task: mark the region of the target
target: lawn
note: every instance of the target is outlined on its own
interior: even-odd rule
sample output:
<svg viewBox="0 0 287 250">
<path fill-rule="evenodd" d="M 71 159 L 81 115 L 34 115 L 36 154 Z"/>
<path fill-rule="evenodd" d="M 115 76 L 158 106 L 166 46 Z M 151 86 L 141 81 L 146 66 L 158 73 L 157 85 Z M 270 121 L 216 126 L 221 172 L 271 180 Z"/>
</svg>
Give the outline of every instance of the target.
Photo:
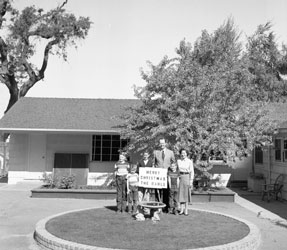
<svg viewBox="0 0 287 250">
<path fill-rule="evenodd" d="M 239 240 L 248 235 L 249 231 L 248 226 L 241 222 L 231 218 L 224 216 L 206 212 L 189 210 L 189 216 L 177 215 L 161 214 L 161 220 L 155 224 L 151 220 L 139 221 L 134 220 L 129 214 L 116 214 L 113 207 L 106 207 L 108 208 L 94 209 L 66 214 L 52 219 L 46 224 L 46 229 L 52 234 L 63 239 L 89 245 L 110 248 L 144 250 L 152 249 L 157 250 L 188 249 L 220 245 L 232 242 Z"/>
</svg>

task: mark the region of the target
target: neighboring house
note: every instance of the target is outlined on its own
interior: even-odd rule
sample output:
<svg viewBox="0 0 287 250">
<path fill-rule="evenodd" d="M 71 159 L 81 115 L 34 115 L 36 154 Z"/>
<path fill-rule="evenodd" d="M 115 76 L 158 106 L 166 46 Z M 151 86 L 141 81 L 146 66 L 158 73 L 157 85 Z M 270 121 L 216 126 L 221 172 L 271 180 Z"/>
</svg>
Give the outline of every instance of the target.
<svg viewBox="0 0 287 250">
<path fill-rule="evenodd" d="M 139 100 L 127 99 L 84 99 L 62 98 L 33 98 L 23 97 L 0 119 L 0 132 L 5 133 L 10 133 L 10 153 L 8 179 L 8 183 L 11 184 L 26 180 L 37 180 L 41 179 L 44 172 L 50 172 L 55 171 L 75 174 L 77 183 L 82 184 L 96 185 L 101 184 L 99 178 L 113 172 L 114 164 L 118 159 L 118 155 L 119 149 L 124 147 L 128 141 L 120 138 L 118 126 L 121 122 L 118 116 L 124 112 L 127 107 L 139 104 Z M 134 155 L 131 157 L 138 157 Z"/>
<path fill-rule="evenodd" d="M 280 125 L 277 131 L 274 131 L 273 142 L 273 146 L 258 147 L 254 149 L 253 156 L 253 171 L 258 174 L 259 173 L 263 174 L 267 183 L 273 183 L 280 173 L 284 175 L 283 199 L 287 199 L 287 103 L 281 103 L 283 104 L 270 105 L 270 118 L 278 120 Z"/>
</svg>

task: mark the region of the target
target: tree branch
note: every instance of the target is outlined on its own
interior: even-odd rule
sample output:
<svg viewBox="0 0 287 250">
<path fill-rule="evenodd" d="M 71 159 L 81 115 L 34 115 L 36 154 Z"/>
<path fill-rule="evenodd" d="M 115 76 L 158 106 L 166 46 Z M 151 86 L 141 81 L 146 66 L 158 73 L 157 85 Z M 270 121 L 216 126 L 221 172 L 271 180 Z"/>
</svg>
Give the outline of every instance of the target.
<svg viewBox="0 0 287 250">
<path fill-rule="evenodd" d="M 8 105 L 4 113 L 5 113 L 18 101 L 19 97 L 19 91 L 16 79 L 15 79 L 14 75 L 8 75 L 8 79 L 9 78 L 5 83 L 7 85 L 6 82 L 9 82 L 9 87 L 7 86 L 8 87 L 10 95 L 10 97 Z"/>
<path fill-rule="evenodd" d="M 8 63 L 7 60 L 7 46 L 5 42 L 1 36 L 0 38 L 0 57 L 2 64 Z"/>
<path fill-rule="evenodd" d="M 38 74 L 38 76 L 35 72 L 31 67 L 27 61 L 23 63 L 24 67 L 26 68 L 27 72 L 29 75 L 30 79 L 22 85 L 20 89 L 19 96 L 22 97 L 26 95 L 30 88 L 32 88 L 36 83 L 44 78 L 44 74 L 48 64 L 49 54 L 49 53 L 53 46 L 54 45 L 58 43 L 58 39 L 54 39 L 56 40 L 51 41 L 47 44 L 45 48 L 43 61 L 42 66 Z"/>
<path fill-rule="evenodd" d="M 63 9 L 61 8 L 65 7 L 63 6 L 67 4 L 68 0 L 65 0 L 59 8 L 59 9 Z"/>
<path fill-rule="evenodd" d="M 25 67 L 27 74 L 28 72 L 29 78 L 33 81 L 35 81 L 37 78 L 37 76 L 35 72 L 32 68 L 30 64 L 28 63 L 26 59 L 23 59 L 23 66 Z"/>
<path fill-rule="evenodd" d="M 0 77 L 0 81 L 5 84 L 8 88 L 9 90 L 12 87 L 10 83 L 8 78 L 9 72 L 8 66 L 7 53 L 7 46 L 5 42 L 1 36 L 0 39 L 0 61 L 1 59 L 0 72 L 1 76 Z"/>
<path fill-rule="evenodd" d="M 44 74 L 48 64 L 49 54 L 50 50 L 52 49 L 53 45 L 57 44 L 59 41 L 60 40 L 56 39 L 51 41 L 46 45 L 44 52 L 44 56 L 43 59 L 42 66 L 39 72 L 39 80 L 44 78 Z"/>
<path fill-rule="evenodd" d="M 29 89 L 33 87 L 37 81 L 36 79 L 29 79 L 28 81 L 23 84 L 20 88 L 19 93 L 19 97 L 24 97 L 27 93 L 29 90 Z"/>
<path fill-rule="evenodd" d="M 9 2 L 8 0 L 3 0 L 2 2 L 1 0 L 0 7 L 0 28 L 2 28 L 2 24 L 4 19 L 3 17 L 5 16 L 7 10 L 7 6 Z"/>
</svg>

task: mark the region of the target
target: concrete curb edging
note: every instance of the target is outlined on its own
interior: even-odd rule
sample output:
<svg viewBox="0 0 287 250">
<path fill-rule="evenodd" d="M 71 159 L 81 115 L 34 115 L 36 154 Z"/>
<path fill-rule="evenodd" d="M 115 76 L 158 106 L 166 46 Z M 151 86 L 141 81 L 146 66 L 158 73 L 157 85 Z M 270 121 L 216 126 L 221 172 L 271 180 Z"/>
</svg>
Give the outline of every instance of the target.
<svg viewBox="0 0 287 250">
<path fill-rule="evenodd" d="M 53 235 L 49 233 L 46 229 L 46 223 L 53 218 L 66 214 L 79 211 L 90 210 L 91 208 L 86 209 L 74 210 L 50 216 L 39 221 L 36 225 L 34 233 L 34 238 L 38 245 L 40 245 L 43 249 L 48 250 L 110 250 L 113 248 L 104 248 L 95 246 L 91 246 L 64 240 Z M 226 244 L 222 245 L 193 249 L 194 250 L 255 250 L 259 247 L 261 240 L 260 232 L 258 228 L 253 224 L 245 220 L 229 215 L 212 211 L 205 210 L 192 208 L 191 210 L 195 210 L 200 211 L 211 213 L 232 218 L 241 222 L 245 224 L 249 227 L 250 231 L 248 235 L 240 240 Z M 115 250 L 123 250 L 121 249 L 112 249 Z"/>
</svg>

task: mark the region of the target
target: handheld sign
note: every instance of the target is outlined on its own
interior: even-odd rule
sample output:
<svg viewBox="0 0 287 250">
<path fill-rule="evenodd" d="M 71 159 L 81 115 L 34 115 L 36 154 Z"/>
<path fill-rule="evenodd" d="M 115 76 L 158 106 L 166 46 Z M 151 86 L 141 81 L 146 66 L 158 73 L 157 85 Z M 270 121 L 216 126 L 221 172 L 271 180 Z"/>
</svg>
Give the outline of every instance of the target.
<svg viewBox="0 0 287 250">
<path fill-rule="evenodd" d="M 143 167 L 139 168 L 139 186 L 142 187 L 149 188 L 162 189 L 166 189 L 167 187 L 167 169 L 161 168 L 154 168 L 146 167 Z"/>
</svg>

